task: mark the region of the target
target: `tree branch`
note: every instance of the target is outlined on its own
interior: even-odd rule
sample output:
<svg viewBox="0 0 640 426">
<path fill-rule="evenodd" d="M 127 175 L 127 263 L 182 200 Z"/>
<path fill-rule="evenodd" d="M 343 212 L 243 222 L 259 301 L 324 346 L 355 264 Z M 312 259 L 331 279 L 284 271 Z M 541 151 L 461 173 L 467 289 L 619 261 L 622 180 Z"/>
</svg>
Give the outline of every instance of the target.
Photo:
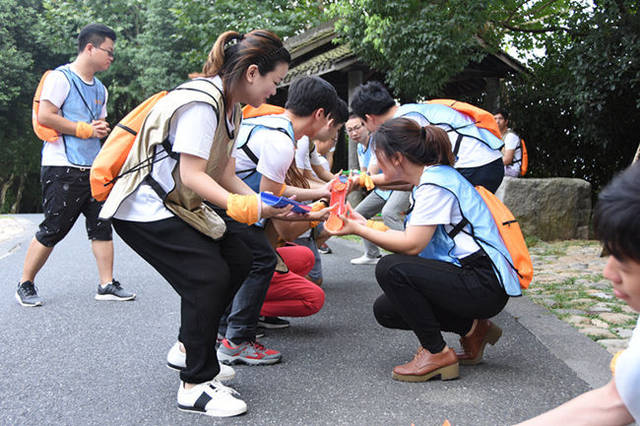
<svg viewBox="0 0 640 426">
<path fill-rule="evenodd" d="M 508 24 L 509 23 L 492 21 L 495 24 L 506 29 L 517 32 L 521 32 L 537 34 L 545 33 L 550 32 L 558 32 L 560 31 L 571 32 L 570 28 L 559 26 L 551 26 L 543 28 L 533 29 L 524 28 Z"/>
</svg>

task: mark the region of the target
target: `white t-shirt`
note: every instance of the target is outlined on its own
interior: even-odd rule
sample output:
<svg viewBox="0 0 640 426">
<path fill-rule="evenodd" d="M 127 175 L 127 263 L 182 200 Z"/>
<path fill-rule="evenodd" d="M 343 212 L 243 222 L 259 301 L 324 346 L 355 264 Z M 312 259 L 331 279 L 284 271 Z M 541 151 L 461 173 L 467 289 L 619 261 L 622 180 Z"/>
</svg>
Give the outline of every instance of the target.
<svg viewBox="0 0 640 426">
<path fill-rule="evenodd" d="M 309 170 L 316 176 L 312 166 L 321 166 L 327 170 L 329 170 L 329 165 L 327 159 L 318 153 L 315 147 L 309 152 L 310 147 L 309 138 L 305 136 L 300 139 L 296 142 L 297 147 L 295 153 L 296 166 L 301 170 Z"/>
<path fill-rule="evenodd" d="M 59 109 L 60 109 L 69 94 L 70 88 L 69 81 L 62 71 L 52 71 L 47 77 L 42 87 L 40 99 L 49 101 Z M 54 141 L 43 143 L 41 166 L 60 166 L 81 168 L 81 166 L 71 164 L 68 160 L 66 155 L 64 142 L 61 136 Z M 108 93 L 105 86 L 105 101 L 101 112 L 99 118 L 106 118 L 107 114 L 106 108 L 108 97 Z M 84 82 L 88 84 L 93 84 L 94 80 Z M 62 115 L 62 111 L 58 110 L 58 115 Z"/>
<path fill-rule="evenodd" d="M 615 367 L 615 384 L 618 392 L 627 409 L 630 413 L 636 422 L 640 422 L 640 317 L 630 340 L 628 348 L 618 357 Z"/>
<path fill-rule="evenodd" d="M 467 137 L 463 137 L 459 147 L 458 158 L 454 166 L 456 168 L 464 168 L 479 167 L 490 163 L 502 157 L 500 150 L 493 150 L 487 145 L 473 138 Z M 425 126 L 430 124 L 423 115 L 413 112 L 402 116 L 417 121 L 420 126 Z M 454 130 L 446 133 L 449 137 L 453 151 L 458 135 Z M 446 131 L 451 129 L 451 126 L 444 124 L 438 126 Z"/>
<path fill-rule="evenodd" d="M 208 104 L 197 102 L 188 104 L 178 109 L 171 121 L 169 133 L 169 141 L 174 152 L 190 154 L 203 159 L 208 160 L 217 126 L 217 116 L 213 108 Z M 116 219 L 138 222 L 150 222 L 165 219 L 175 215 L 166 208 L 162 200 L 151 186 L 143 182 L 139 188 L 122 202 L 114 215 Z M 156 158 L 164 157 L 153 165 L 151 175 L 165 191 L 169 192 L 176 186 L 171 175 L 177 162 L 167 155 L 159 145 L 156 149 Z M 222 83 L 220 77 L 210 79 L 217 87 L 222 88 Z M 233 121 L 226 120 L 229 130 L 233 130 Z"/>
<path fill-rule="evenodd" d="M 236 159 L 236 171 L 246 170 L 255 167 L 260 174 L 277 183 L 284 183 L 287 171 L 294 160 L 295 152 L 295 147 L 290 137 L 286 134 L 278 130 L 274 130 L 266 128 L 256 129 L 247 144 L 249 148 L 259 160 L 257 166 L 253 162 L 242 149 L 234 148 L 232 156 Z"/>
<path fill-rule="evenodd" d="M 505 175 L 513 177 L 516 177 L 520 175 L 521 165 L 522 152 L 521 148 L 518 147 L 520 143 L 520 139 L 518 135 L 514 133 L 511 129 L 507 129 L 509 130 L 503 135 L 503 141 L 505 144 L 505 150 L 515 150 L 513 159 L 512 164 L 504 166 L 505 170 Z"/>
<path fill-rule="evenodd" d="M 426 184 L 418 187 L 414 192 L 414 206 L 409 220 L 406 226 L 444 225 L 445 231 L 448 233 L 463 219 L 457 199 L 452 193 L 445 189 L 434 185 Z M 460 231 L 454 238 L 455 247 L 452 253 L 456 258 L 463 258 L 474 253 L 480 249 L 472 237 Z"/>
</svg>

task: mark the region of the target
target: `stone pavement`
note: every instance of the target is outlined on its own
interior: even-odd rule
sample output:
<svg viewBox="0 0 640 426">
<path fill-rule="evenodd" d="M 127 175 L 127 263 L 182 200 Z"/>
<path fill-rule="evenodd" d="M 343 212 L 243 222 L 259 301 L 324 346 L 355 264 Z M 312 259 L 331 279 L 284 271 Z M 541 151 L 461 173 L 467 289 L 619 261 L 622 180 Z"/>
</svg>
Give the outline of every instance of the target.
<svg viewBox="0 0 640 426">
<path fill-rule="evenodd" d="M 608 258 L 600 256 L 602 249 L 601 245 L 595 241 L 576 240 L 548 243 L 541 242 L 530 248 L 534 267 L 534 280 L 525 294 L 535 302 L 547 308 L 559 318 L 575 327 L 581 332 L 601 344 L 612 354 L 626 348 L 639 315 L 625 303 L 614 296 L 611 283 L 601 275 Z"/>
</svg>

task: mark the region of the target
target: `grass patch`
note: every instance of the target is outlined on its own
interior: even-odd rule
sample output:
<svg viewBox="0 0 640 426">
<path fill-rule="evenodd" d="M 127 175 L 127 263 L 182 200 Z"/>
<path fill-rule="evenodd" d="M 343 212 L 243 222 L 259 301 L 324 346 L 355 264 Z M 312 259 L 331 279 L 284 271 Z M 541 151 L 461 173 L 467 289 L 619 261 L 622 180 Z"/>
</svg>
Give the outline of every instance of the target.
<svg viewBox="0 0 640 426">
<path fill-rule="evenodd" d="M 362 238 L 356 235 L 343 235 L 337 237 L 339 238 L 351 241 L 360 241 L 361 239 Z"/>
<path fill-rule="evenodd" d="M 528 248 L 531 248 L 537 246 L 541 241 L 539 238 L 533 235 L 529 236 L 525 236 L 525 242 Z"/>
</svg>

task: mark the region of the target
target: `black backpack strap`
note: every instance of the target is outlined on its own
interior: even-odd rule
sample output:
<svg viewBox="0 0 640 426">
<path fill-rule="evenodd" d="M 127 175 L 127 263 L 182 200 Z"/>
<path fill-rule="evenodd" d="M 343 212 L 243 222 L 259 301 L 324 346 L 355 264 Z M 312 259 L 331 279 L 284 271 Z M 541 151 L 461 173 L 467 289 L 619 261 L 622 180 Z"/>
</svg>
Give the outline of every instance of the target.
<svg viewBox="0 0 640 426">
<path fill-rule="evenodd" d="M 448 233 L 449 237 L 452 239 L 459 233 L 462 231 L 465 226 L 469 223 L 467 219 L 463 218 L 458 224 L 454 226 L 452 230 Z"/>
<path fill-rule="evenodd" d="M 151 175 L 151 173 L 150 173 L 144 178 L 144 182 L 148 184 L 164 202 L 168 194 L 167 193 L 160 185 Z"/>
<path fill-rule="evenodd" d="M 252 150 L 248 147 L 248 143 L 249 139 L 247 139 L 247 143 L 246 143 L 240 147 L 245 153 L 253 163 L 257 165 L 259 161 L 259 159 Z M 250 136 L 253 131 L 253 130 L 252 131 L 249 136 Z"/>
<path fill-rule="evenodd" d="M 134 136 L 138 135 L 136 134 L 138 133 L 134 130 L 120 123 L 119 123 L 115 125 L 117 126 L 115 127 L 119 127 L 126 131 Z"/>
<path fill-rule="evenodd" d="M 461 142 L 463 138 L 463 135 L 459 133 L 458 134 L 454 147 L 453 152 L 456 157 L 457 157 L 460 147 Z"/>
</svg>

